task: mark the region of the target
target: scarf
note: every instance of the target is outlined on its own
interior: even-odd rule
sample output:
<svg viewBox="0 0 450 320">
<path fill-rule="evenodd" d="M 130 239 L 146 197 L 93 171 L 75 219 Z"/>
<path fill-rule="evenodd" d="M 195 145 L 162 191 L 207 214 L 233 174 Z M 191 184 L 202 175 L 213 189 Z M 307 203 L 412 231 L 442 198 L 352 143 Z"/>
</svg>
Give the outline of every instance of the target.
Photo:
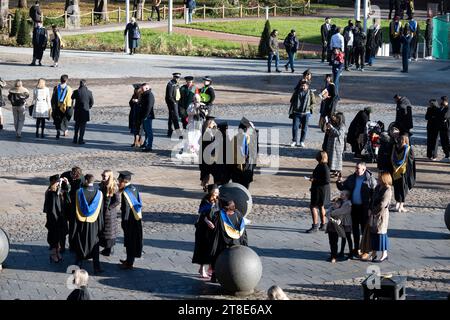
<svg viewBox="0 0 450 320">
<path fill-rule="evenodd" d="M 396 180 L 400 179 L 406 172 L 407 168 L 407 158 L 409 153 L 410 147 L 409 145 L 404 145 L 398 153 L 395 147 L 394 147 L 391 158 L 394 171 L 393 174 L 393 179 Z"/>
</svg>

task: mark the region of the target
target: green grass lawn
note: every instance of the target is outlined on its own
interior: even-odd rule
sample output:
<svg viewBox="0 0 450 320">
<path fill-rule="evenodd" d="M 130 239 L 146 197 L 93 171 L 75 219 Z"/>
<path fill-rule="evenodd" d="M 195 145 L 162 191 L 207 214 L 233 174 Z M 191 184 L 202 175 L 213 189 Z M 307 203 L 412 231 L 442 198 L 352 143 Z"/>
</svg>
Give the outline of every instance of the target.
<svg viewBox="0 0 450 320">
<path fill-rule="evenodd" d="M 304 18 L 300 17 L 296 19 L 271 19 L 271 28 L 279 30 L 279 38 L 284 39 L 290 31 L 291 29 L 295 29 L 300 40 L 307 43 L 320 44 L 321 39 L 320 34 L 320 26 L 324 22 L 323 18 Z M 262 20 L 252 20 L 225 22 L 199 22 L 188 25 L 177 25 L 180 27 L 192 28 L 206 30 L 235 34 L 261 37 L 260 36 L 264 28 L 265 20 L 261 19 Z M 383 19 L 382 23 L 384 39 L 385 43 L 389 41 L 389 21 Z M 340 19 L 336 18 L 332 20 L 332 24 L 336 24 L 337 26 L 346 27 L 348 19 Z M 420 21 L 421 30 L 425 30 L 425 22 Z"/>
<path fill-rule="evenodd" d="M 204 56 L 237 57 L 255 57 L 257 53 L 257 48 L 253 46 L 243 45 L 239 43 L 199 37 L 193 37 L 185 35 L 175 34 L 169 35 L 164 32 L 160 32 L 149 29 L 141 29 L 142 36 L 138 52 L 142 53 L 157 54 Z M 64 38 L 67 49 L 98 50 L 103 51 L 122 51 L 124 46 L 124 39 L 123 32 L 106 32 L 102 33 L 84 35 L 68 36 Z"/>
</svg>

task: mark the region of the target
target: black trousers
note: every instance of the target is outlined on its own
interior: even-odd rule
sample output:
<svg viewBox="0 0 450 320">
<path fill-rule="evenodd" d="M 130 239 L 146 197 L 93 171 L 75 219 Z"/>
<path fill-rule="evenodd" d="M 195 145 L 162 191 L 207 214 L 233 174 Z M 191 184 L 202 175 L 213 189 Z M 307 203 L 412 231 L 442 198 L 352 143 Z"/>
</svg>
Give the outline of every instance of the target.
<svg viewBox="0 0 450 320">
<path fill-rule="evenodd" d="M 418 36 L 416 36 L 412 38 L 410 45 L 410 57 L 413 59 L 415 59 L 417 54 L 419 53 L 417 52 L 418 46 Z"/>
<path fill-rule="evenodd" d="M 168 110 L 169 114 L 168 121 L 168 134 L 170 134 L 175 130 L 176 130 L 180 129 L 178 113 L 177 111 L 178 107 L 177 105 L 173 106 L 172 105 L 168 105 Z"/>
<path fill-rule="evenodd" d="M 343 254 L 345 249 L 346 243 L 348 243 L 349 253 L 352 254 L 353 250 L 353 243 L 351 235 L 351 232 L 346 232 L 346 238 L 342 238 L 341 242 L 341 246 L 340 253 L 342 253 Z"/>
<path fill-rule="evenodd" d="M 351 64 L 353 64 L 353 46 L 346 46 L 345 49 L 345 68 L 349 68 L 347 67 Z"/>
<path fill-rule="evenodd" d="M 159 6 L 152 6 L 151 14 L 151 18 L 153 18 L 153 13 L 155 10 L 157 14 L 157 18 L 159 22 L 160 20 L 160 11 Z"/>
<path fill-rule="evenodd" d="M 74 132 L 74 136 L 73 140 L 76 142 L 82 142 L 84 141 L 84 137 L 86 126 L 86 122 L 76 122 L 75 125 Z"/>
<path fill-rule="evenodd" d="M 45 133 L 44 132 L 45 126 L 45 120 L 47 119 L 43 118 L 37 118 L 36 121 L 36 134 L 38 134 L 39 128 L 40 126 L 41 130 L 41 134 Z"/>
<path fill-rule="evenodd" d="M 127 264 L 132 265 L 134 264 L 135 260 L 135 259 L 134 255 L 129 253 L 127 249 L 127 259 L 126 257 Z"/>
<path fill-rule="evenodd" d="M 438 149 L 438 140 L 439 130 L 437 130 L 433 128 L 434 129 L 427 129 L 427 157 L 430 158 L 435 158 L 437 157 Z M 442 138 L 441 141 L 442 143 Z"/>
<path fill-rule="evenodd" d="M 364 231 L 364 229 L 368 219 L 367 214 L 368 216 L 368 209 L 366 206 L 362 205 L 353 204 L 352 207 L 351 213 L 352 221 L 352 230 L 354 242 L 354 250 L 357 251 L 360 247 L 360 239 L 361 235 Z"/>
<path fill-rule="evenodd" d="M 322 56 L 321 61 L 324 62 L 327 57 L 327 53 L 328 47 L 322 44 Z"/>
<path fill-rule="evenodd" d="M 337 258 L 338 250 L 338 243 L 339 237 L 337 232 L 328 232 L 329 244 L 330 245 L 331 257 L 332 258 L 336 259 Z"/>
<path fill-rule="evenodd" d="M 355 64 L 357 68 L 364 68 L 365 62 L 365 48 L 363 47 L 355 47 L 354 50 L 354 58 Z"/>
<path fill-rule="evenodd" d="M 93 248 L 91 254 L 91 255 L 93 262 L 94 269 L 100 269 L 99 249 L 99 243 L 97 243 Z M 80 256 L 78 252 L 77 255 L 77 264 L 80 265 L 84 259 L 84 257 Z"/>
<path fill-rule="evenodd" d="M 442 127 L 439 131 L 441 143 L 445 156 L 445 157 L 449 157 L 450 155 L 450 128 L 444 127 Z"/>
</svg>

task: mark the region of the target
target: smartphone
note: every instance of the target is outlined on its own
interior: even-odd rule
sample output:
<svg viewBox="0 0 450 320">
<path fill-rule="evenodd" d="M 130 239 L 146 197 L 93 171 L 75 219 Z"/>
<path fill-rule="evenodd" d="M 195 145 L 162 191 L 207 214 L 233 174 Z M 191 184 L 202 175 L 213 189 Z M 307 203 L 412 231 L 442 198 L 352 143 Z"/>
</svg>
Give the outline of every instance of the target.
<svg viewBox="0 0 450 320">
<path fill-rule="evenodd" d="M 325 116 L 325 123 L 328 123 L 329 121 L 328 116 Z"/>
</svg>

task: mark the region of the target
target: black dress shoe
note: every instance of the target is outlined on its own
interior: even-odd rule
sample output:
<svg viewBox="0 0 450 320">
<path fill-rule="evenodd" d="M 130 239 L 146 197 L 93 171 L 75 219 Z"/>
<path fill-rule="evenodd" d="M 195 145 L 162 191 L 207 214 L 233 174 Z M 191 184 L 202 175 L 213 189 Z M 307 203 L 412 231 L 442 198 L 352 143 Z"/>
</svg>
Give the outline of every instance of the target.
<svg viewBox="0 0 450 320">
<path fill-rule="evenodd" d="M 75 139 L 73 139 L 72 142 L 73 144 L 77 144 L 79 142 Z"/>
<path fill-rule="evenodd" d="M 104 273 L 104 270 L 100 268 L 96 268 L 95 270 L 94 268 L 94 273 L 95 275 L 99 274 Z"/>
<path fill-rule="evenodd" d="M 84 141 L 79 141 L 78 144 L 81 145 L 86 144 L 86 142 Z"/>
</svg>

